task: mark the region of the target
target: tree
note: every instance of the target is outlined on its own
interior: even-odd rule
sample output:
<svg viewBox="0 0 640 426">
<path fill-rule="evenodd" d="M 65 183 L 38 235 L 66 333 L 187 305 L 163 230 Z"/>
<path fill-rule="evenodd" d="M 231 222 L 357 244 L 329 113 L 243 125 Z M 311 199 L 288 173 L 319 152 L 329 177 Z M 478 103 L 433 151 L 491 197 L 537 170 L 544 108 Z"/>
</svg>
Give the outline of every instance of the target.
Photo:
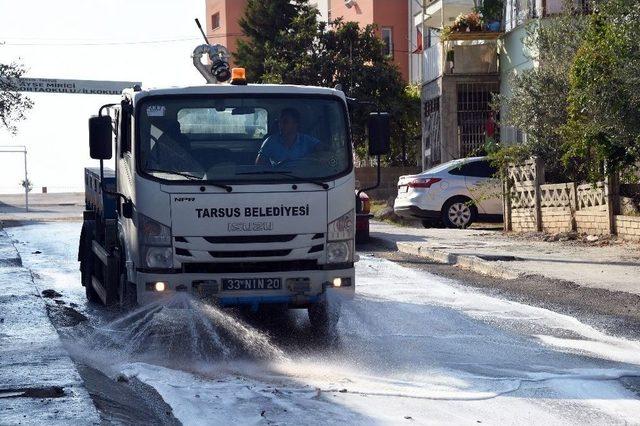
<svg viewBox="0 0 640 426">
<path fill-rule="evenodd" d="M 239 40 L 237 52 L 233 55 L 236 62 L 247 70 L 248 80 L 255 82 L 277 82 L 278 77 L 284 74 L 289 75 L 294 69 L 299 68 L 304 64 L 317 34 L 318 25 L 317 20 L 318 9 L 308 4 L 308 0 L 248 0 L 244 15 L 239 22 L 246 38 Z"/>
<path fill-rule="evenodd" d="M 587 31 L 570 70 L 570 87 L 568 99 L 568 121 L 564 129 L 567 151 L 564 156 L 565 161 L 578 164 L 581 171 L 593 181 L 600 180 L 604 175 L 622 172 L 630 174 L 637 170 L 640 159 L 640 78 L 638 71 L 640 64 L 640 35 L 637 30 L 637 23 L 640 19 L 640 3 L 621 0 L 611 0 L 601 5 L 601 10 L 590 17 Z"/>
<path fill-rule="evenodd" d="M 11 133 L 17 133 L 17 128 L 15 123 L 25 118 L 26 111 L 34 106 L 32 101 L 22 93 L 16 91 L 17 87 L 15 81 L 23 75 L 25 71 L 24 67 L 20 64 L 16 62 L 6 64 L 0 63 L 0 121 L 5 128 Z"/>
<path fill-rule="evenodd" d="M 254 81 L 273 83 L 298 84 L 331 87 L 341 84 L 348 96 L 364 101 L 366 106 L 352 110 L 352 133 L 357 152 L 361 158 L 366 154 L 365 133 L 368 113 L 376 109 L 389 111 L 392 116 L 392 153 L 387 160 L 396 163 L 415 156 L 414 141 L 417 137 L 416 132 L 420 125 L 419 116 L 419 97 L 414 90 L 406 91 L 400 74 L 397 68 L 384 53 L 383 43 L 376 33 L 376 26 L 370 25 L 361 28 L 358 23 L 336 20 L 328 25 L 317 21 L 317 9 L 309 4 L 307 0 L 249 0 L 244 18 L 240 22 L 247 39 L 240 43 L 235 59 L 241 65 L 247 68 L 248 74 Z"/>
<path fill-rule="evenodd" d="M 563 128 L 568 118 L 569 73 L 573 59 L 581 45 L 586 21 L 584 16 L 571 13 L 568 9 L 564 14 L 549 18 L 531 21 L 527 26 L 524 41 L 526 55 L 538 66 L 522 71 L 511 77 L 511 93 L 498 95 L 496 108 L 502 111 L 501 124 L 512 126 L 526 134 L 526 141 L 521 145 L 514 148 L 515 141 L 503 139 L 498 151 L 492 153 L 493 158 L 503 161 L 515 160 L 532 155 L 540 157 L 545 164 L 547 178 L 550 182 L 571 179 L 582 179 L 578 169 L 562 162 L 566 149 L 563 140 Z"/>
</svg>

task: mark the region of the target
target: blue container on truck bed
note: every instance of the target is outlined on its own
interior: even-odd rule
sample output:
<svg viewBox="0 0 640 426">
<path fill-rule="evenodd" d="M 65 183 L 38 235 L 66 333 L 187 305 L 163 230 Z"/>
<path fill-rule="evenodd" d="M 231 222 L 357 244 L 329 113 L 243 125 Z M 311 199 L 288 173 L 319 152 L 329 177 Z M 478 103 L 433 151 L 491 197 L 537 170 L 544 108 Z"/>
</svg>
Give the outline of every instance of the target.
<svg viewBox="0 0 640 426">
<path fill-rule="evenodd" d="M 117 219 L 117 201 L 116 197 L 104 193 L 100 184 L 100 168 L 96 167 L 85 168 L 85 208 L 89 211 L 95 211 L 96 215 L 104 219 Z M 104 186 L 107 191 L 115 192 L 116 187 L 115 173 L 113 169 L 108 168 L 104 168 L 103 172 L 104 178 Z"/>
</svg>

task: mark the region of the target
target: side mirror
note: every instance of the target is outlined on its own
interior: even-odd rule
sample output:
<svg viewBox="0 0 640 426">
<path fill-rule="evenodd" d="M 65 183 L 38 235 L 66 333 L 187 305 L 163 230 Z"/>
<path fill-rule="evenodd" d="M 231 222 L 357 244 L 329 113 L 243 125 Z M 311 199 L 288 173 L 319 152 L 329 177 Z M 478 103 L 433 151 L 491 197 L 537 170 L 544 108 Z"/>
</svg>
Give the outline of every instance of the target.
<svg viewBox="0 0 640 426">
<path fill-rule="evenodd" d="M 368 127 L 369 141 L 369 155 L 374 156 L 383 155 L 389 153 L 390 149 L 390 115 L 386 112 L 374 112 L 369 115 Z"/>
<path fill-rule="evenodd" d="M 107 116 L 92 116 L 89 120 L 89 134 L 90 156 L 93 159 L 104 160 L 112 158 L 112 120 L 110 116 L 106 115 Z"/>
</svg>

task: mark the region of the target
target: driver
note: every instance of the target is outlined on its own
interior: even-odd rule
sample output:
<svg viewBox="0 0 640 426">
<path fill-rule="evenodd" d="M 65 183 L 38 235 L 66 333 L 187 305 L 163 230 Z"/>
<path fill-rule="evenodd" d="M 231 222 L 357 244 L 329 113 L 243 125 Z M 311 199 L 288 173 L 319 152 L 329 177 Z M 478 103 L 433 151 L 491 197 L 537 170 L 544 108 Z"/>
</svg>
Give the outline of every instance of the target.
<svg viewBox="0 0 640 426">
<path fill-rule="evenodd" d="M 308 156 L 318 147 L 320 141 L 317 139 L 305 134 L 299 133 L 300 114 L 296 109 L 290 108 L 286 108 L 281 111 L 279 121 L 279 133 L 267 137 L 263 143 L 258 153 L 255 164 L 275 166 L 291 160 L 298 160 Z"/>
</svg>

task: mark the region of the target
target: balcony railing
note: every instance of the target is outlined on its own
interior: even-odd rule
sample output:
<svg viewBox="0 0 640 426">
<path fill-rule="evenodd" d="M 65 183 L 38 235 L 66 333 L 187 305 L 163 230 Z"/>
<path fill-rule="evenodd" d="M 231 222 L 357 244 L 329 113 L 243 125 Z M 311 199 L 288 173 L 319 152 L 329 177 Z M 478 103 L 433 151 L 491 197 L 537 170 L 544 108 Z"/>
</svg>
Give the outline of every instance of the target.
<svg viewBox="0 0 640 426">
<path fill-rule="evenodd" d="M 504 31 L 508 32 L 525 23 L 527 20 L 561 13 L 566 10 L 567 6 L 572 7 L 574 12 L 587 13 L 592 13 L 592 4 L 591 0 L 572 0 L 568 3 L 564 0 L 505 0 Z"/>
<path fill-rule="evenodd" d="M 443 48 L 441 42 L 428 48 L 423 51 L 423 59 L 424 63 L 423 70 L 424 70 L 423 77 L 423 82 L 429 82 L 434 80 L 441 76 L 443 71 Z"/>
<path fill-rule="evenodd" d="M 474 33 L 481 40 L 472 40 L 473 33 L 465 33 L 464 40 L 449 40 L 430 47 L 424 50 L 423 55 L 424 67 L 423 82 L 428 82 L 432 81 L 443 75 L 463 75 L 494 74 L 499 72 L 496 40 L 499 33 L 484 34 Z"/>
</svg>

